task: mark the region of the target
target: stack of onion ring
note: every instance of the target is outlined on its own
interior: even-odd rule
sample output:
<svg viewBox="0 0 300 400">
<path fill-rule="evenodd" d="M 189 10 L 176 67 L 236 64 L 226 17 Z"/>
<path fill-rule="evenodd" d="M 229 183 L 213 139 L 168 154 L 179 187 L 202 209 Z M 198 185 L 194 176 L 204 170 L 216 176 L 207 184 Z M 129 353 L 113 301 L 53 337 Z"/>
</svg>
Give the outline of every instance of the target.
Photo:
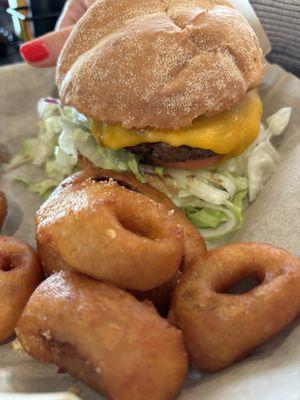
<svg viewBox="0 0 300 400">
<path fill-rule="evenodd" d="M 252 349 L 268 340 L 282 329 L 300 313 L 300 261 L 288 252 L 265 244 L 243 243 L 226 246 L 209 252 L 193 266 L 182 274 L 179 282 L 175 289 L 171 307 L 170 319 L 182 329 L 186 346 L 193 365 L 203 371 L 213 372 L 218 371 L 245 357 Z M 227 294 L 228 289 L 245 277 L 255 278 L 260 284 L 248 292 L 241 294 Z"/>
<path fill-rule="evenodd" d="M 18 323 L 16 331 L 19 339 L 29 354 L 35 358 L 45 362 L 57 364 L 61 369 L 69 372 L 103 394 L 110 399 L 135 400 L 164 399 L 173 399 L 180 388 L 187 372 L 188 361 L 183 342 L 182 333 L 159 316 L 153 306 L 139 302 L 130 294 L 110 284 L 100 282 L 75 272 L 61 272 L 53 275 L 41 284 L 29 301 Z"/>
<path fill-rule="evenodd" d="M 142 194 L 132 186 L 120 180 L 107 179 L 100 170 L 97 175 L 90 176 L 86 179 L 68 180 L 61 185 L 37 213 L 36 224 L 38 252 L 47 273 L 51 273 L 58 270 L 71 268 L 100 280 L 111 282 L 123 288 L 144 291 L 152 289 L 166 283 L 175 276 L 182 262 L 183 250 L 182 229 L 173 213 L 163 205 Z"/>
<path fill-rule="evenodd" d="M 54 195 L 64 195 L 66 190 L 74 192 L 94 182 L 100 182 L 107 183 L 112 181 L 117 183 L 121 187 L 151 199 L 165 207 L 171 214 L 168 215 L 168 219 L 173 219 L 177 225 L 181 226 L 183 233 L 183 257 L 181 261 L 180 269 L 186 269 L 196 261 L 196 259 L 206 252 L 206 248 L 204 240 L 192 224 L 186 217 L 173 203 L 168 197 L 148 184 L 139 183 L 131 174 L 125 173 L 118 173 L 98 168 L 92 168 L 90 167 L 67 178 L 56 191 Z M 146 291 L 140 291 L 136 290 L 132 292 L 139 299 L 147 299 L 153 302 L 156 307 L 162 315 L 167 315 L 169 308 L 171 293 L 178 278 L 179 272 L 173 278 L 162 285 Z M 67 269 L 67 265 L 58 253 L 49 248 L 47 237 L 44 245 L 38 235 L 38 249 L 43 263 L 48 274 L 63 269 Z M 39 226 L 39 217 L 37 217 L 37 226 Z M 113 235 L 113 232 L 108 232 Z"/>
<path fill-rule="evenodd" d="M 37 257 L 30 247 L 18 239 L 10 237 L 0 236 L 0 322 L 0 343 L 9 338 L 14 332 L 15 325 L 21 314 L 26 303 L 31 295 L 42 279 L 42 271 Z"/>
<path fill-rule="evenodd" d="M 3 192 L 1 190 L 0 193 L 0 233 L 2 228 L 2 227 L 7 214 L 7 203 L 6 198 Z"/>
</svg>

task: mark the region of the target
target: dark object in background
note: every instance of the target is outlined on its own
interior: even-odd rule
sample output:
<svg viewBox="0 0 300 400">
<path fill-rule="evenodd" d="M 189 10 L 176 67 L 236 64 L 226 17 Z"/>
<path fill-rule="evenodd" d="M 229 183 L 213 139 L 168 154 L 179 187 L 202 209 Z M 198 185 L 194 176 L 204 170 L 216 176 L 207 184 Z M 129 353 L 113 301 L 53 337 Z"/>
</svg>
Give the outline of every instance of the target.
<svg viewBox="0 0 300 400">
<path fill-rule="evenodd" d="M 12 33 L 4 27 L 1 23 L 1 13 L 0 16 L 0 65 L 2 64 L 2 60 L 5 60 L 5 63 L 12 63 L 16 62 L 20 60 L 20 58 L 18 54 L 19 43 L 19 39 Z"/>
<path fill-rule="evenodd" d="M 49 18 L 41 19 L 42 20 L 37 19 L 34 23 L 35 36 L 39 36 L 50 31 L 54 29 L 56 21 L 57 21 L 57 17 L 60 13 L 64 5 L 65 0 L 31 0 L 31 10 L 34 17 L 45 16 L 43 17 L 49 16 Z"/>
<path fill-rule="evenodd" d="M 65 2 L 64 0 L 20 0 L 16 1 L 8 0 L 8 4 L 10 7 L 6 10 L 14 19 L 16 23 L 26 23 L 25 32 L 22 31 L 20 36 L 23 41 L 39 36 L 53 30 L 62 8 Z"/>
<path fill-rule="evenodd" d="M 296 75 L 300 76 L 300 0 L 250 0 L 272 44 L 272 51 L 268 58 L 269 62 L 278 64 Z"/>
<path fill-rule="evenodd" d="M 20 60 L 20 58 L 18 54 L 19 40 L 14 34 L 12 22 L 10 17 L 6 14 L 7 0 L 0 0 L 0 65 L 7 63 L 12 63 L 16 62 Z"/>
<path fill-rule="evenodd" d="M 57 20 L 66 0 L 16 0 L 12 1 L 8 0 L 0 0 L 0 65 L 21 61 L 19 54 L 19 47 L 22 43 L 35 37 L 37 37 L 54 29 Z"/>
</svg>

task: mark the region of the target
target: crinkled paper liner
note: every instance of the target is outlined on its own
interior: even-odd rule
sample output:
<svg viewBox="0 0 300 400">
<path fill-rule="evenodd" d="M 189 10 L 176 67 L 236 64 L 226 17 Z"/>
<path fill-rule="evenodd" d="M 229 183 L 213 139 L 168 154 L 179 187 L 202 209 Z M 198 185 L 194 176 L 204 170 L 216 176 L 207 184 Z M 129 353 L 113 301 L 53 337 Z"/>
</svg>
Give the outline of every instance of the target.
<svg viewBox="0 0 300 400">
<path fill-rule="evenodd" d="M 233 236 L 232 241 L 256 241 L 265 242 L 285 248 L 300 256 L 300 81 L 277 66 L 267 66 L 267 74 L 261 92 L 265 107 L 265 117 L 285 106 L 291 106 L 293 110 L 291 123 L 278 144 L 281 158 L 276 172 L 268 182 L 263 191 L 246 212 L 244 226 Z M 220 373 L 200 378 L 200 374 L 192 373 L 179 397 L 182 400 L 261 400 L 300 399 L 300 327 L 297 321 L 287 329 L 247 359 Z M 40 97 L 49 96 L 55 93 L 52 70 L 35 70 L 23 64 L 0 68 L 0 163 L 16 152 L 23 138 L 36 135 L 37 129 L 36 105 Z M 77 395 L 71 394 L 53 394 L 70 390 L 86 400 L 100 399 L 101 397 L 81 383 L 66 374 L 57 374 L 56 368 L 34 361 L 21 350 L 13 349 L 12 342 L 0 347 L 0 399 L 26 400 L 27 396 L 19 393 L 40 393 L 32 399 L 43 400 L 75 400 Z M 7 193 L 9 204 L 9 213 L 4 229 L 4 234 L 17 236 L 34 245 L 34 235 L 33 222 L 34 214 L 40 203 L 40 199 L 26 191 L 22 185 L 13 182 L 12 178 L 17 175 L 25 175 L 37 179 L 35 167 L 25 166 L 12 171 L 0 172 L 0 188 Z M 255 24 L 266 52 L 270 46 L 250 7 L 243 2 L 247 15 Z"/>
</svg>

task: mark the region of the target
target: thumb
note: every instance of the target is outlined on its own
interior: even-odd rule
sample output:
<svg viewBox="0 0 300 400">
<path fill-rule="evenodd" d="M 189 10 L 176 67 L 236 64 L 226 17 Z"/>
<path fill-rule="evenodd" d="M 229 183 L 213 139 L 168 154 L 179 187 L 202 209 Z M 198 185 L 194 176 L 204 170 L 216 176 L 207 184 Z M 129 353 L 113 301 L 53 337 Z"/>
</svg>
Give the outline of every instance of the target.
<svg viewBox="0 0 300 400">
<path fill-rule="evenodd" d="M 45 35 L 31 41 L 27 42 L 20 47 L 20 53 L 24 61 L 36 67 L 48 67 L 55 66 L 59 55 L 62 48 L 67 39 L 71 32 L 73 27 L 71 26 L 61 30 L 49 33 Z"/>
</svg>

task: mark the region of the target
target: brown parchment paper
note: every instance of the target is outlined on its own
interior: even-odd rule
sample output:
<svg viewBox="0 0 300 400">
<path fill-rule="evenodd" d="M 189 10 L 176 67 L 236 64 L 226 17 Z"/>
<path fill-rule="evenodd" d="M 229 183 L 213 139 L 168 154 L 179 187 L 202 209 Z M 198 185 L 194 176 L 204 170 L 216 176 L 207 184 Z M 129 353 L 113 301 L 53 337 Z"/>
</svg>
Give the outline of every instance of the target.
<svg viewBox="0 0 300 400">
<path fill-rule="evenodd" d="M 260 241 L 284 247 L 300 256 L 300 81 L 277 66 L 268 65 L 266 77 L 261 92 L 265 107 L 265 116 L 269 116 L 283 106 L 291 106 L 293 110 L 291 122 L 283 137 L 279 139 L 278 147 L 281 158 L 276 172 L 267 183 L 263 191 L 246 212 L 244 226 L 232 237 L 232 241 Z M 1 163 L 16 152 L 23 138 L 36 135 L 38 122 L 36 111 L 36 105 L 40 97 L 52 95 L 55 91 L 52 70 L 39 70 L 20 64 L 0 69 L 0 188 L 7 193 L 9 204 L 9 214 L 2 233 L 19 237 L 34 245 L 33 216 L 41 201 L 38 197 L 31 194 L 21 185 L 13 182 L 12 178 L 17 175 L 25 175 L 36 179 L 36 169 L 29 166 L 7 171 Z M 300 325 L 298 320 L 265 346 L 257 350 L 253 356 L 218 374 L 200 377 L 199 373 L 192 373 L 179 397 L 182 400 L 263 400 L 300 400 Z M 39 393 L 32 399 L 43 400 L 41 393 L 48 393 L 44 400 L 74 400 L 77 396 L 57 392 L 67 392 L 71 387 L 83 400 L 102 399 L 96 393 L 66 374 L 57 374 L 55 367 L 41 364 L 33 360 L 21 350 L 13 350 L 12 342 L 0 347 L 0 400 L 9 399 L 27 399 L 24 393 Z M 269 48 L 269 43 L 247 1 L 235 0 L 254 25 L 266 52 Z"/>
</svg>

